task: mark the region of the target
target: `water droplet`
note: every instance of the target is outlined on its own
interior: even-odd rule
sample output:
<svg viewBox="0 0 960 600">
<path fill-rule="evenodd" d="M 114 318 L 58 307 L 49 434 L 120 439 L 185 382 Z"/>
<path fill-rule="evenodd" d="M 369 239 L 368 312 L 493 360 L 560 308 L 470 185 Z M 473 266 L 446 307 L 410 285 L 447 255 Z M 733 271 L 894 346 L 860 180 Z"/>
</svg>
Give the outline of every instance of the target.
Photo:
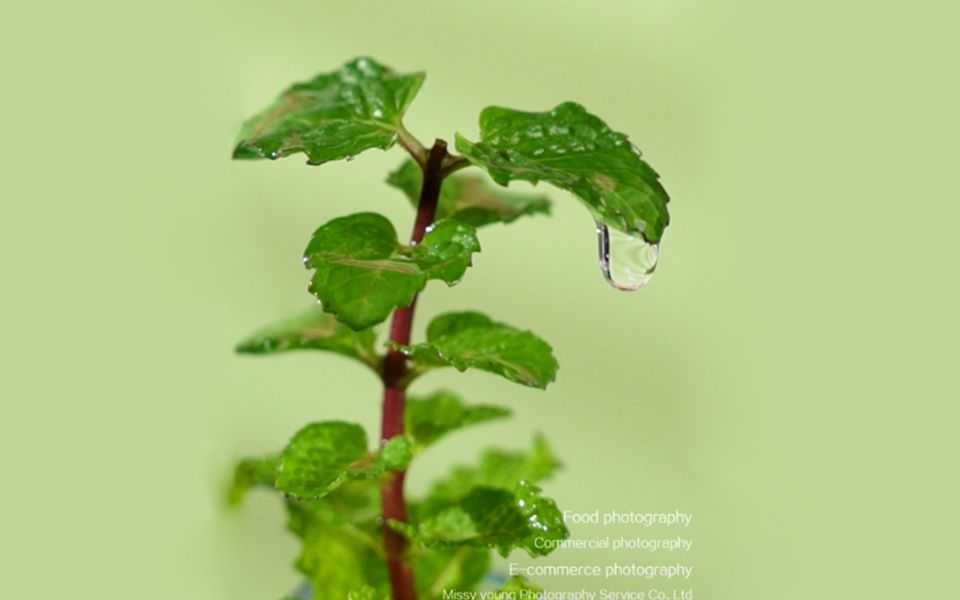
<svg viewBox="0 0 960 600">
<path fill-rule="evenodd" d="M 652 277 L 659 259 L 659 245 L 650 244 L 639 235 L 631 235 L 615 230 L 611 230 L 604 224 L 598 221 L 596 225 L 598 238 L 599 261 L 603 277 L 616 289 L 624 291 L 635 291 L 646 285 Z"/>
<path fill-rule="evenodd" d="M 344 160 L 348 162 L 353 160 L 354 158 L 354 156 L 350 155 L 346 155 L 344 158 Z"/>
</svg>

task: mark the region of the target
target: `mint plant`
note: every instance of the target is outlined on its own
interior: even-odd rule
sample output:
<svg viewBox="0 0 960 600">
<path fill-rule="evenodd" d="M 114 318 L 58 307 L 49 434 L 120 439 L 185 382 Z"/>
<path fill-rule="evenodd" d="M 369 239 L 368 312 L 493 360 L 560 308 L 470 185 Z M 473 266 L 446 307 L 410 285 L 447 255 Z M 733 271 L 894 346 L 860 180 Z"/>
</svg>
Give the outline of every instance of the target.
<svg viewBox="0 0 960 600">
<path fill-rule="evenodd" d="M 407 396 L 413 384 L 436 368 L 484 370 L 522 385 L 543 389 L 555 379 L 558 366 L 550 346 L 538 336 L 474 311 L 449 312 L 432 318 L 423 341 L 410 339 L 417 298 L 430 279 L 457 285 L 480 249 L 477 229 L 551 212 L 547 198 L 502 190 L 513 180 L 546 181 L 582 200 L 597 223 L 602 271 L 615 286 L 628 289 L 644 284 L 655 265 L 654 254 L 668 221 L 667 195 L 635 146 L 578 104 L 567 102 L 540 114 L 490 106 L 481 113 L 479 141 L 457 135 L 453 154 L 441 139 L 428 148 L 404 127 L 403 116 L 426 78 L 423 73 L 399 74 L 366 57 L 292 87 L 242 127 L 233 157 L 241 159 L 274 159 L 303 152 L 311 166 L 353 157 L 372 148 L 387 150 L 398 144 L 410 155 L 386 180 L 407 197 L 417 211 L 410 241 L 403 244 L 390 220 L 371 211 L 336 218 L 318 228 L 304 251 L 304 264 L 313 274 L 308 289 L 320 303 L 307 312 L 265 328 L 237 346 L 240 353 L 266 355 L 298 350 L 319 350 L 343 355 L 372 370 L 383 383 L 382 428 L 373 449 L 362 426 L 335 420 L 311 423 L 296 432 L 281 452 L 241 461 L 236 467 L 230 498 L 238 503 L 253 486 L 279 491 L 289 515 L 288 527 L 303 543 L 296 565 L 316 600 L 403 600 L 442 598 L 444 590 L 477 590 L 489 569 L 491 549 L 505 556 L 520 548 L 535 558 L 569 535 L 555 502 L 542 494 L 539 483 L 551 476 L 560 465 L 546 441 L 538 435 L 527 452 L 486 451 L 476 464 L 457 466 L 422 498 L 410 501 L 404 494 L 404 477 L 413 460 L 441 438 L 461 428 L 506 417 L 510 411 L 499 406 L 466 404 L 457 394 L 446 390 Z M 500 597 L 517 597 L 519 591 L 538 589 L 516 577 L 502 586 Z M 379 325 L 391 318 L 387 344 L 377 344 Z M 459 173 L 469 166 L 481 167 L 481 172 Z"/>
</svg>

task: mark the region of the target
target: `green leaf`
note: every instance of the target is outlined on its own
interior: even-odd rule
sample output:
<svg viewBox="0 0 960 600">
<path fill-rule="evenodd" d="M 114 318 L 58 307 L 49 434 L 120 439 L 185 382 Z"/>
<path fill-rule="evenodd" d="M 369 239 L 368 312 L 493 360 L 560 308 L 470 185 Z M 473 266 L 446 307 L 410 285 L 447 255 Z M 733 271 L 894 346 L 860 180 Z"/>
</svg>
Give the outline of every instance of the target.
<svg viewBox="0 0 960 600">
<path fill-rule="evenodd" d="M 411 524 L 389 523 L 425 548 L 465 545 L 469 547 L 492 547 L 503 553 L 514 547 L 523 547 L 531 554 L 546 553 L 548 548 L 536 548 L 535 538 L 563 539 L 566 535 L 561 516 L 552 500 L 541 498 L 539 489 L 531 484 L 550 477 L 560 465 L 543 438 L 538 435 L 530 452 L 486 451 L 478 465 L 457 467 L 445 478 L 434 484 L 424 501 L 411 505 Z"/>
<path fill-rule="evenodd" d="M 390 596 L 369 587 L 365 587 L 358 591 L 350 592 L 347 597 L 347 600 L 390 600 Z"/>
<path fill-rule="evenodd" d="M 316 505 L 322 503 L 343 520 L 353 522 L 360 522 L 378 519 L 381 511 L 379 481 L 368 479 L 364 480 L 347 482 L 322 498 L 310 500 Z"/>
<path fill-rule="evenodd" d="M 369 58 L 357 58 L 332 73 L 318 75 L 309 81 L 295 84 L 281 95 L 274 103 L 245 123 L 239 135 L 233 156 L 238 159 L 261 158 L 274 159 L 300 152 L 308 155 L 308 164 L 317 165 L 334 160 L 350 158 L 370 148 L 388 149 L 393 146 L 400 135 L 407 135 L 401 124 L 402 116 L 423 83 L 426 74 L 421 72 L 401 75 Z"/>
<path fill-rule="evenodd" d="M 257 486 L 274 487 L 277 467 L 279 462 L 279 456 L 272 455 L 267 457 L 257 458 L 249 458 L 239 461 L 235 467 L 233 480 L 228 493 L 228 504 L 235 505 L 241 503 L 250 489 Z"/>
<path fill-rule="evenodd" d="M 483 487 L 513 490 L 520 481 L 535 483 L 550 478 L 561 465 L 543 436 L 537 435 L 529 452 L 518 452 L 495 449 L 484 452 L 477 466 L 462 465 L 455 468 L 445 477 L 434 484 L 428 496 L 419 507 L 426 512 L 436 511 L 438 506 L 456 502 L 475 487 Z"/>
<path fill-rule="evenodd" d="M 365 431 L 358 425 L 337 421 L 328 421 L 308 425 L 296 433 L 282 452 L 276 475 L 276 488 L 287 494 L 302 498 L 321 498 L 348 482 L 375 479 L 388 470 L 404 469 L 413 454 L 410 439 L 399 437 L 390 440 L 378 455 L 372 455 L 367 452 L 367 439 Z"/>
<path fill-rule="evenodd" d="M 518 598 L 535 598 L 533 594 L 544 591 L 521 576 L 516 576 L 509 579 L 500 589 L 495 592 L 495 600 L 515 600 Z M 529 592 L 531 595 L 519 595 L 523 592 Z"/>
<path fill-rule="evenodd" d="M 409 305 L 430 279 L 439 279 L 450 285 L 456 284 L 471 263 L 471 255 L 481 249 L 472 226 L 448 220 L 435 223 L 420 244 L 411 248 L 400 244 L 392 224 L 384 216 L 374 213 L 359 213 L 330 221 L 316 230 L 304 254 L 305 266 L 316 271 L 309 290 L 321 300 L 324 310 L 333 314 L 352 329 L 360 330 L 385 320 L 394 308 Z"/>
<path fill-rule="evenodd" d="M 511 411 L 504 408 L 488 405 L 466 406 L 456 394 L 443 390 L 425 397 L 411 397 L 407 399 L 405 412 L 406 430 L 418 446 L 426 447 L 434 443 L 448 433 L 467 426 L 509 416 Z"/>
<path fill-rule="evenodd" d="M 396 471 L 403 470 L 408 466 L 412 459 L 413 453 L 413 444 L 410 438 L 405 436 L 396 436 L 387 441 L 382 448 L 378 457 L 376 465 L 382 472 L 387 471 Z"/>
<path fill-rule="evenodd" d="M 414 552 L 413 559 L 414 572 L 419 599 L 426 600 L 443 598 L 444 591 L 473 591 L 484 578 L 490 567 L 490 554 L 488 550 L 469 547 L 437 548 L 425 551 L 421 550 Z"/>
<path fill-rule="evenodd" d="M 628 233 L 641 235 L 651 244 L 658 243 L 669 220 L 667 206 L 668 198 L 656 172 L 640 158 L 640 153 L 624 134 L 613 131 L 601 120 L 576 103 L 566 102 L 547 112 L 524 112 L 498 107 L 487 107 L 480 115 L 480 142 L 472 143 L 458 133 L 455 146 L 470 161 L 486 169 L 498 184 L 507 185 L 510 180 L 545 181 L 571 192 L 583 201 L 596 219 L 615 229 Z"/>
<path fill-rule="evenodd" d="M 538 487 L 521 480 L 513 491 L 490 487 L 475 487 L 455 503 L 448 504 L 435 512 L 421 515 L 416 526 L 397 524 L 393 525 L 425 547 L 449 545 L 494 548 L 505 558 L 514 548 L 523 548 L 531 557 L 548 555 L 556 546 L 550 542 L 566 539 L 569 533 L 563 522 L 563 515 L 553 500 L 542 496 Z"/>
<path fill-rule="evenodd" d="M 236 346 L 236 352 L 247 354 L 269 354 L 303 349 L 328 351 L 356 359 L 376 369 L 379 363 L 379 359 L 374 349 L 376 334 L 372 328 L 356 331 L 343 325 L 334 317 L 323 312 L 319 306 L 315 306 L 294 317 L 273 324 L 258 331 Z"/>
<path fill-rule="evenodd" d="M 435 318 L 428 327 L 427 342 L 398 348 L 422 367 L 452 366 L 462 372 L 471 367 L 497 374 L 517 383 L 542 389 L 555 379 L 558 365 L 550 346 L 532 332 L 519 330 L 507 325 L 495 322 L 485 315 L 475 312 L 446 313 Z"/>
<path fill-rule="evenodd" d="M 317 600 L 328 600 L 332 598 L 349 598 L 351 593 L 371 594 L 356 596 L 360 598 L 383 598 L 388 588 L 387 577 L 380 545 L 380 528 L 374 520 L 361 523 L 344 522 L 322 502 L 289 499 L 286 504 L 289 516 L 288 527 L 302 542 L 301 552 L 296 562 L 297 569 L 307 577 L 313 589 L 313 597 Z"/>
<path fill-rule="evenodd" d="M 488 178 L 475 175 L 456 173 L 445 178 L 442 184 L 436 215 L 437 220 L 450 218 L 477 227 L 495 223 L 509 223 L 523 216 L 539 214 L 550 215 L 550 202 L 545 196 L 534 196 L 503 191 L 488 184 Z M 417 207 L 422 182 L 422 171 L 415 161 L 408 159 L 395 171 L 388 176 L 387 183 L 403 191 L 415 209 Z"/>
</svg>

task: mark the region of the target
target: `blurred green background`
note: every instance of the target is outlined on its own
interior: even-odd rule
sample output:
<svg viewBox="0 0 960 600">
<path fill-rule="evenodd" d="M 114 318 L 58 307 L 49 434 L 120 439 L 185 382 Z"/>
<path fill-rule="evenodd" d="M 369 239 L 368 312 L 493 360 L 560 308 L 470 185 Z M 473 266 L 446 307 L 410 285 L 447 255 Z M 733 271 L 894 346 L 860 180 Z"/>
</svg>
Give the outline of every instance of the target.
<svg viewBox="0 0 960 600">
<path fill-rule="evenodd" d="M 454 436 L 414 468 L 412 489 L 486 444 L 523 447 L 536 429 L 548 435 L 567 467 L 547 490 L 566 509 L 694 512 L 693 586 L 699 598 L 860 598 L 945 597 L 956 552 L 956 252 L 958 103 L 955 2 L 569 1 L 173 2 L 20 3 L 2 8 L 3 102 L 2 253 L 4 280 L 1 441 L 5 478 L 2 511 L 3 597 L 190 599 L 275 599 L 294 584 L 292 544 L 275 499 L 259 494 L 240 512 L 224 513 L 218 497 L 233 458 L 276 449 L 305 421 L 335 417 L 375 426 L 379 391 L 374 378 L 341 358 L 304 354 L 264 360 L 234 358 L 230 346 L 252 329 L 310 304 L 300 254 L 312 229 L 335 215 L 379 209 L 406 232 L 413 217 L 402 196 L 381 183 L 403 153 L 370 151 L 352 162 L 309 168 L 300 160 L 230 163 L 231 141 L 241 122 L 290 84 L 365 53 L 404 71 L 425 69 L 429 76 L 406 121 L 422 140 L 477 132 L 477 114 L 488 103 L 541 111 L 565 100 L 576 100 L 636 140 L 674 198 L 659 271 L 649 287 L 633 295 L 616 292 L 599 277 L 592 220 L 574 198 L 548 188 L 556 215 L 482 231 L 483 252 L 459 287 L 428 286 L 417 327 L 442 310 L 479 308 L 504 321 L 531 328 L 553 344 L 561 365 L 558 382 L 543 394 L 479 373 L 429 375 L 417 388 L 453 387 L 471 401 L 504 403 L 517 418 Z M 554 563 L 610 559 L 557 552 Z"/>
</svg>

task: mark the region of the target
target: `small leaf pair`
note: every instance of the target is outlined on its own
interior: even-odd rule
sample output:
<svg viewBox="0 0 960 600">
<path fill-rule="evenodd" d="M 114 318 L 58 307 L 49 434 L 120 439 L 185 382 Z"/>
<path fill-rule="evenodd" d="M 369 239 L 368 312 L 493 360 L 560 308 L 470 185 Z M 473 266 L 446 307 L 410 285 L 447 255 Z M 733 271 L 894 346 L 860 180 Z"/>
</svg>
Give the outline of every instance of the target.
<svg viewBox="0 0 960 600">
<path fill-rule="evenodd" d="M 430 279 L 438 279 L 452 285 L 458 282 L 471 262 L 471 254 L 480 250 L 474 227 L 451 220 L 437 222 L 418 245 L 409 248 L 400 244 L 392 224 L 384 217 L 375 213 L 360 213 L 330 221 L 315 232 L 304 254 L 304 264 L 315 271 L 309 290 L 323 303 L 324 309 L 355 330 L 365 329 L 386 319 L 394 308 L 409 305 Z"/>
<path fill-rule="evenodd" d="M 655 171 L 641 158 L 641 154 L 625 135 L 612 130 L 608 125 L 576 103 L 565 102 L 546 112 L 527 112 L 493 106 L 484 109 L 480 116 L 480 139 L 474 143 L 458 133 L 455 146 L 468 162 L 486 169 L 496 182 L 505 186 L 511 181 L 523 180 L 535 183 L 542 180 L 569 191 L 582 201 L 597 220 L 619 231 L 641 235 L 651 244 L 658 243 L 669 220 L 667 207 L 668 197 Z M 423 72 L 401 75 L 369 58 L 359 58 L 346 64 L 339 70 L 290 87 L 272 105 L 243 125 L 234 153 L 235 158 L 277 158 L 299 152 L 306 153 L 310 165 L 351 157 L 371 148 L 388 149 L 399 141 L 422 161 L 424 150 L 403 127 L 402 117 L 425 80 Z M 410 195 L 416 193 L 414 172 L 405 166 L 391 178 Z M 533 205 L 507 207 L 507 215 L 541 210 Z M 489 221 L 494 215 L 483 209 L 477 221 Z"/>
<path fill-rule="evenodd" d="M 474 368 L 497 374 L 517 383 L 542 389 L 555 380 L 558 365 L 549 345 L 536 335 L 493 320 L 478 312 L 443 313 L 428 325 L 427 342 L 397 347 L 414 362 L 415 372 L 421 373 L 440 367 L 451 366 L 461 371 Z M 319 307 L 314 307 L 298 316 L 264 328 L 237 346 L 239 353 L 264 354 L 304 349 L 329 351 L 356 359 L 375 369 L 381 360 L 374 350 L 375 334 L 371 328 L 357 331 L 341 324 L 332 316 L 323 313 Z"/>
</svg>

